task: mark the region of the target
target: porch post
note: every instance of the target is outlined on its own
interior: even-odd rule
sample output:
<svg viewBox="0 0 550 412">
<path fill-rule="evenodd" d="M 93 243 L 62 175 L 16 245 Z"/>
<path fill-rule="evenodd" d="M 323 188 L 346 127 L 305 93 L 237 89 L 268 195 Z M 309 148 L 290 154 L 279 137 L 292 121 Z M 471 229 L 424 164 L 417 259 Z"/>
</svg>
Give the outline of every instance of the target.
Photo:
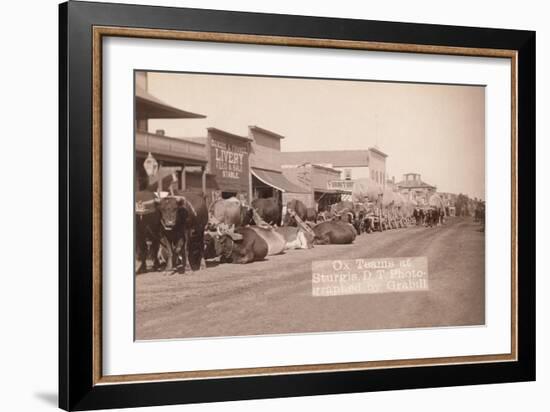
<svg viewBox="0 0 550 412">
<path fill-rule="evenodd" d="M 202 190 L 204 196 L 206 193 L 206 168 L 203 164 L 203 166 L 201 166 L 202 178 Z"/>
<path fill-rule="evenodd" d="M 180 190 L 185 191 L 186 189 L 186 171 L 185 166 L 186 165 L 182 164 L 181 177 L 180 186 Z"/>
<path fill-rule="evenodd" d="M 157 183 L 157 191 L 159 194 L 160 196 L 160 192 L 162 191 L 162 178 L 159 177 L 163 176 L 161 174 L 163 166 L 163 162 L 161 161 L 159 161 L 158 172 L 158 178 L 159 176 Z"/>
</svg>

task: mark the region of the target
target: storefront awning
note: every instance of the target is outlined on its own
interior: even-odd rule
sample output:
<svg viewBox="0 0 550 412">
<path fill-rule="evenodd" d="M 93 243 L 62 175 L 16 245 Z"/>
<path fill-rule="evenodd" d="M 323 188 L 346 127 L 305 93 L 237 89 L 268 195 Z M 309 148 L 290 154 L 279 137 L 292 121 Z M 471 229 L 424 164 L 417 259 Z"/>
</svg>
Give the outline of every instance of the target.
<svg viewBox="0 0 550 412">
<path fill-rule="evenodd" d="M 207 116 L 187 111 L 174 107 L 162 101 L 139 86 L 136 89 L 136 117 L 139 119 L 183 119 L 204 118 Z"/>
<path fill-rule="evenodd" d="M 309 193 L 308 190 L 291 182 L 281 173 L 273 171 L 269 171 L 255 168 L 251 168 L 251 172 L 253 176 L 254 176 L 262 182 L 278 190 L 283 192 L 296 193 Z"/>
<path fill-rule="evenodd" d="M 351 194 L 351 191 L 349 191 L 338 189 L 323 189 L 317 188 L 313 190 L 316 192 L 327 194 Z"/>
</svg>

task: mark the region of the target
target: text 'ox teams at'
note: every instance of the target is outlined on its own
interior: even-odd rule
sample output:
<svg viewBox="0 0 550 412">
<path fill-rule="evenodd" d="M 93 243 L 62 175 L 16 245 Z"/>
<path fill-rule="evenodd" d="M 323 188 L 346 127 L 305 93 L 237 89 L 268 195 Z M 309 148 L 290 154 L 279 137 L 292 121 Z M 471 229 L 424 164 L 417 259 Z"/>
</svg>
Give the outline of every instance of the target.
<svg viewBox="0 0 550 412">
<path fill-rule="evenodd" d="M 400 292 L 426 291 L 429 289 L 428 282 L 428 266 L 426 257 L 406 257 L 402 258 L 358 259 L 323 261 L 312 262 L 312 296 L 336 296 L 343 295 Z"/>
</svg>

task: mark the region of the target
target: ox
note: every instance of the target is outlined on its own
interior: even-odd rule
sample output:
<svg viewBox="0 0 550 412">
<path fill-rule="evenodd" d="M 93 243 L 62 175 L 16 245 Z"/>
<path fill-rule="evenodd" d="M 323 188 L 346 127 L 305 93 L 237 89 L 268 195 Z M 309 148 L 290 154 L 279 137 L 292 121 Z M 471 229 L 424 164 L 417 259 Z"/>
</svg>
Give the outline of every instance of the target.
<svg viewBox="0 0 550 412">
<path fill-rule="evenodd" d="M 354 225 L 355 219 L 355 212 L 354 214 L 355 208 L 353 202 L 349 201 L 340 201 L 340 202 L 331 206 L 331 210 L 335 216 L 334 220 L 341 220 Z"/>
<path fill-rule="evenodd" d="M 194 271 L 206 268 L 203 252 L 204 237 L 204 233 L 208 220 L 208 212 L 205 198 L 202 194 L 190 192 L 177 191 L 175 197 L 180 200 L 186 212 L 185 231 L 185 235 L 189 266 Z"/>
<path fill-rule="evenodd" d="M 273 197 L 269 198 L 264 198 L 254 199 L 251 204 L 261 218 L 267 223 L 273 225 L 280 225 L 281 221 L 281 207 L 278 202 L 276 198 Z"/>
<path fill-rule="evenodd" d="M 171 196 L 160 199 L 158 207 L 160 214 L 161 227 L 159 235 L 160 239 L 160 243 L 166 253 L 166 271 L 170 271 L 174 269 L 181 273 L 185 273 L 186 257 L 186 251 L 185 224 L 187 217 L 187 209 L 183 207 L 184 203 L 183 199 L 179 199 L 175 197 Z"/>
<path fill-rule="evenodd" d="M 315 234 L 314 244 L 322 245 L 331 244 L 350 244 L 355 240 L 357 233 L 355 229 L 351 224 L 340 221 L 327 221 L 314 226 L 313 231 Z"/>
<path fill-rule="evenodd" d="M 376 217 L 374 212 L 369 210 L 365 213 L 363 220 L 364 232 L 369 233 L 373 233 L 371 232 L 375 231 L 377 217 Z"/>
<path fill-rule="evenodd" d="M 367 210 L 362 204 L 357 204 L 355 207 L 353 225 L 359 234 L 367 231 L 369 227 L 369 223 L 367 219 Z"/>
<path fill-rule="evenodd" d="M 426 210 L 425 214 L 425 218 L 426 226 L 431 227 L 436 226 L 439 224 L 440 218 L 440 209 L 438 208 L 431 208 Z"/>
<path fill-rule="evenodd" d="M 316 223 L 317 221 L 317 212 L 315 208 L 309 207 L 306 210 L 306 216 L 305 221 L 307 222 L 311 222 Z"/>
<path fill-rule="evenodd" d="M 203 252 L 204 232 L 207 222 L 208 216 L 205 199 L 201 194 L 188 192 L 177 192 L 172 196 L 162 198 L 159 203 L 158 208 L 161 217 L 160 242 L 167 254 L 165 271 L 175 270 L 179 273 L 185 273 L 187 264 L 194 271 L 205 267 Z"/>
<path fill-rule="evenodd" d="M 209 232 L 205 248 L 205 254 L 208 259 L 220 256 L 220 262 L 238 263 L 243 264 L 264 259 L 268 255 L 280 254 L 284 251 L 286 243 L 284 237 L 271 228 L 265 228 L 257 226 L 242 227 L 234 228 L 222 232 L 219 228 L 217 232 Z"/>
<path fill-rule="evenodd" d="M 216 227 L 222 223 L 228 227 L 233 225 L 237 227 L 240 226 L 245 226 L 253 223 L 253 210 L 240 202 L 235 196 L 227 199 L 218 199 L 210 205 L 209 212 L 209 226 Z"/>
<path fill-rule="evenodd" d="M 157 201 L 153 192 L 147 191 L 136 192 L 136 217 L 136 237 L 137 259 L 139 266 L 137 269 L 138 274 L 147 272 L 146 258 L 148 254 L 152 257 L 154 270 L 157 270 L 160 266 L 158 255 L 160 244 L 159 236 L 161 225 L 160 213 L 156 206 Z M 150 242 L 150 248 L 147 246 Z"/>
<path fill-rule="evenodd" d="M 293 199 L 287 203 L 287 212 L 284 217 L 283 224 L 285 226 L 297 226 L 296 218 L 294 219 L 293 215 L 290 211 L 294 212 L 302 221 L 305 221 L 307 216 L 307 208 L 304 203 L 297 199 Z"/>
<path fill-rule="evenodd" d="M 317 214 L 317 222 L 321 222 L 328 221 L 332 220 L 334 218 L 334 214 L 332 212 L 328 211 L 322 211 Z"/>
</svg>

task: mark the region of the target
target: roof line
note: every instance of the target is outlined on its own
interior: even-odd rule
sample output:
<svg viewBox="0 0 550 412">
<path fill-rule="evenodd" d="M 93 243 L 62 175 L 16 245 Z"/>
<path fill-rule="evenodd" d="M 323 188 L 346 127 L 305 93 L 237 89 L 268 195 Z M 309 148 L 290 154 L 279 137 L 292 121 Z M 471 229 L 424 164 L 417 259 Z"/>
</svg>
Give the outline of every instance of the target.
<svg viewBox="0 0 550 412">
<path fill-rule="evenodd" d="M 256 125 L 250 125 L 249 128 L 251 130 L 257 130 L 259 131 L 267 134 L 280 139 L 284 139 L 285 138 L 284 136 L 269 130 L 258 126 Z"/>
<path fill-rule="evenodd" d="M 216 133 L 224 135 L 229 137 L 236 138 L 247 141 L 252 141 L 252 139 L 247 136 L 243 136 L 234 134 L 224 130 L 216 128 L 217 127 L 208 127 L 207 130 L 209 133 Z"/>
<path fill-rule="evenodd" d="M 388 155 L 380 150 L 374 147 L 369 147 L 368 151 L 372 151 L 386 158 L 387 156 L 388 158 Z"/>
</svg>

